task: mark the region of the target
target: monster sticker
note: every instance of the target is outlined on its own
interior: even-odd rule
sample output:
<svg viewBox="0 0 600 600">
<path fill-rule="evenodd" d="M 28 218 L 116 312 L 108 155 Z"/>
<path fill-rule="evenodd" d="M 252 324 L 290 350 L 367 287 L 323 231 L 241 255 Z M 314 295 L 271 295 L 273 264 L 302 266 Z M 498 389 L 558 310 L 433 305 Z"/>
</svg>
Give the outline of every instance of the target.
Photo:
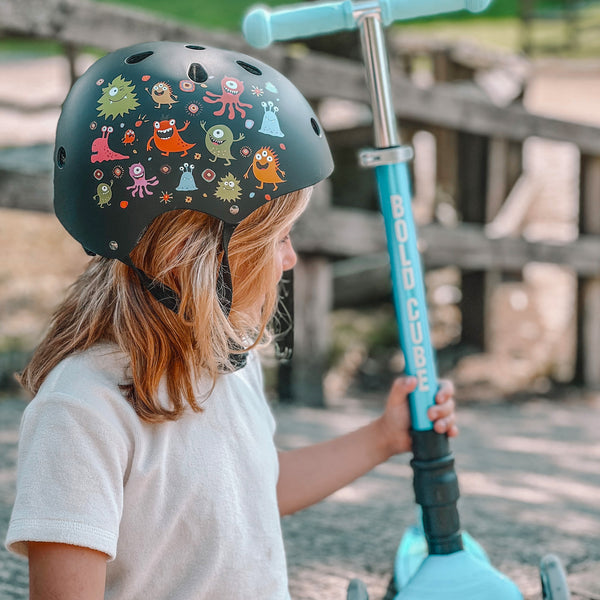
<svg viewBox="0 0 600 600">
<path fill-rule="evenodd" d="M 262 124 L 259 130 L 260 133 L 278 137 L 284 137 L 284 135 L 280 128 L 279 122 L 276 114 L 280 109 L 271 101 L 265 102 L 261 102 L 264 112 Z"/>
<path fill-rule="evenodd" d="M 147 143 L 147 150 L 150 152 L 153 140 L 157 149 L 160 150 L 163 156 L 167 156 L 171 153 L 181 152 L 181 157 L 186 156 L 189 149 L 193 148 L 196 144 L 191 144 L 184 141 L 180 136 L 180 132 L 186 130 L 190 122 L 186 121 L 181 129 L 177 129 L 175 119 L 159 121 L 154 121 L 154 133 Z"/>
<path fill-rule="evenodd" d="M 206 133 L 205 140 L 206 147 L 213 156 L 209 161 L 214 162 L 218 159 L 222 159 L 226 160 L 225 166 L 231 165 L 231 160 L 235 160 L 231 153 L 231 147 L 234 142 L 238 142 L 245 138 L 245 134 L 240 134 L 235 140 L 233 134 L 230 128 L 225 125 L 216 125 L 212 127 L 207 131 L 205 126 L 206 122 L 201 120 L 201 126 Z"/>
<path fill-rule="evenodd" d="M 132 190 L 132 197 L 139 195 L 140 199 L 144 197 L 144 193 L 147 195 L 153 195 L 153 192 L 148 189 L 148 186 L 156 186 L 159 182 L 156 176 L 149 179 L 146 178 L 145 169 L 141 163 L 134 163 L 129 168 L 129 175 L 132 177 L 133 185 L 127 187 L 126 190 Z"/>
<path fill-rule="evenodd" d="M 92 142 L 92 149 L 91 162 L 94 163 L 122 159 L 127 159 L 130 157 L 121 154 L 110 149 L 108 142 L 108 138 L 113 131 L 113 127 L 104 125 L 101 130 L 102 131 L 101 136 Z"/>
<path fill-rule="evenodd" d="M 122 116 L 133 110 L 139 106 L 136 93 L 134 92 L 135 88 L 131 81 L 125 80 L 122 75 L 118 75 L 111 83 L 102 90 L 102 95 L 98 101 L 99 106 L 97 108 L 99 116 L 107 118 L 111 116 L 113 120 L 118 116 Z"/>
<path fill-rule="evenodd" d="M 136 139 L 136 137 L 135 133 L 133 129 L 127 129 L 125 132 L 123 137 L 121 141 L 124 145 L 132 145 Z"/>
<path fill-rule="evenodd" d="M 177 191 L 194 191 L 198 189 L 195 182 L 193 175 L 194 165 L 186 163 L 179 168 L 182 173 L 179 184 L 176 188 Z"/>
<path fill-rule="evenodd" d="M 245 108 L 252 108 L 252 105 L 241 102 L 241 95 L 244 91 L 244 86 L 243 82 L 233 77 L 224 77 L 221 82 L 222 94 L 216 94 L 207 90 L 203 100 L 208 103 L 218 103 L 222 104 L 221 108 L 213 113 L 216 116 L 222 116 L 228 107 L 228 119 L 233 120 L 236 116 L 235 111 L 237 110 L 243 119 L 246 114 Z"/>
<path fill-rule="evenodd" d="M 168 105 L 168 108 L 171 109 L 173 103 L 178 103 L 177 96 L 173 94 L 171 86 L 165 82 L 157 82 L 151 89 L 145 88 L 146 92 L 148 92 L 156 104 L 156 108 L 160 108 L 164 105 Z"/>
<path fill-rule="evenodd" d="M 113 180 L 111 180 L 109 184 L 102 182 L 97 187 L 97 194 L 93 196 L 95 200 L 98 200 L 98 206 L 102 208 L 105 206 L 111 206 L 110 202 L 112 198 L 112 190 Z"/>
<path fill-rule="evenodd" d="M 273 185 L 273 191 L 278 190 L 278 183 L 284 182 L 285 172 L 279 168 L 279 161 L 278 157 L 270 147 L 261 147 L 255 154 L 253 158 L 253 162 L 244 175 L 244 178 L 248 178 L 248 175 L 251 169 L 253 174 L 260 184 L 256 189 L 263 189 L 264 183 L 268 183 Z"/>
<path fill-rule="evenodd" d="M 240 186 L 240 182 L 230 171 L 225 177 L 221 178 L 215 191 L 214 194 L 217 198 L 225 202 L 236 202 L 240 197 L 242 189 Z"/>
</svg>

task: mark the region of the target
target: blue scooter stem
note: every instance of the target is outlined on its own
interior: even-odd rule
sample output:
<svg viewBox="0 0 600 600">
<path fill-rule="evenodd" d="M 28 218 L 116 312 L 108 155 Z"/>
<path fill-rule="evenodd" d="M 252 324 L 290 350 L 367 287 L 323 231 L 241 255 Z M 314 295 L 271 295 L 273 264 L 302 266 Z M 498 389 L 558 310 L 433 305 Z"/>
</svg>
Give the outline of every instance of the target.
<svg viewBox="0 0 600 600">
<path fill-rule="evenodd" d="M 435 403 L 435 396 L 437 389 L 437 373 L 434 352 L 431 344 L 421 260 L 416 243 L 417 234 L 412 214 L 411 197 L 408 168 L 406 163 L 379 166 L 375 168 L 380 201 L 380 206 L 384 219 L 388 251 L 390 259 L 395 307 L 398 324 L 400 344 L 404 351 L 407 374 L 416 376 L 418 384 L 411 396 L 410 406 L 412 427 L 415 431 L 430 431 L 433 426 L 427 415 L 428 408 Z"/>
</svg>

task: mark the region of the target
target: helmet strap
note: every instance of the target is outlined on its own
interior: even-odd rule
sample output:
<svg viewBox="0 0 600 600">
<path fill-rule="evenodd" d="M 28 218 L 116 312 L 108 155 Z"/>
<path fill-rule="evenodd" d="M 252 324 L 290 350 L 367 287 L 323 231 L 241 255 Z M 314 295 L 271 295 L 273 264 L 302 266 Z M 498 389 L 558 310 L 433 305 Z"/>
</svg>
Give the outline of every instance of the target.
<svg viewBox="0 0 600 600">
<path fill-rule="evenodd" d="M 222 242 L 223 254 L 218 274 L 217 287 L 217 293 L 222 310 L 226 317 L 229 317 L 232 305 L 232 296 L 233 292 L 232 285 L 232 277 L 229 263 L 228 250 L 230 240 L 236 228 L 236 224 L 232 224 L 224 222 L 222 236 Z"/>
<path fill-rule="evenodd" d="M 119 260 L 134 270 L 143 287 L 159 302 L 176 314 L 179 312 L 180 299 L 176 292 L 161 282 L 150 277 L 142 270 L 135 266 L 131 260 L 130 255 Z"/>
<path fill-rule="evenodd" d="M 293 354 L 294 338 L 294 273 L 291 269 L 284 272 L 279 284 L 279 296 L 276 316 L 273 323 L 275 338 L 275 350 L 276 358 L 282 362 L 289 362 Z"/>
</svg>

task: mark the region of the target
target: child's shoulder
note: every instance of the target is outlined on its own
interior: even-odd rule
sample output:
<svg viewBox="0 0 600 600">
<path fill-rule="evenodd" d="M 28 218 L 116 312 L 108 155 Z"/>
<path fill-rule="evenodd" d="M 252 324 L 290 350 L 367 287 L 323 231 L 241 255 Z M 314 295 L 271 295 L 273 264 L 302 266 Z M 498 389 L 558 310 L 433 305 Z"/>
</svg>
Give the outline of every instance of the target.
<svg viewBox="0 0 600 600">
<path fill-rule="evenodd" d="M 38 407 L 47 403 L 58 403 L 66 405 L 79 406 L 87 411 L 106 414 L 115 410 L 127 413 L 133 410 L 125 400 L 119 386 L 127 382 L 129 361 L 115 344 L 98 344 L 90 349 L 72 354 L 60 362 L 49 374 L 29 407 Z"/>
</svg>

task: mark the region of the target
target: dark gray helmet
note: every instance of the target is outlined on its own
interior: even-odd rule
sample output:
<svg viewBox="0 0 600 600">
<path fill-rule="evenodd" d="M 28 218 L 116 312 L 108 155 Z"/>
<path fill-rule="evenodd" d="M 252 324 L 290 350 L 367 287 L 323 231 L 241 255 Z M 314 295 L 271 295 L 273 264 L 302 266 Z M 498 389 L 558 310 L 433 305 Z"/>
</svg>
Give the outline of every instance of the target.
<svg viewBox="0 0 600 600">
<path fill-rule="evenodd" d="M 110 53 L 93 64 L 74 85 L 63 106 L 56 137 L 54 180 L 54 203 L 57 216 L 71 235 L 89 252 L 126 261 L 149 223 L 162 213 L 176 209 L 194 209 L 218 218 L 233 227 L 258 207 L 281 195 L 315 184 L 332 173 L 333 164 L 329 148 L 314 111 L 295 86 L 275 69 L 247 55 L 203 46 L 169 42 L 142 43 Z"/>
</svg>

